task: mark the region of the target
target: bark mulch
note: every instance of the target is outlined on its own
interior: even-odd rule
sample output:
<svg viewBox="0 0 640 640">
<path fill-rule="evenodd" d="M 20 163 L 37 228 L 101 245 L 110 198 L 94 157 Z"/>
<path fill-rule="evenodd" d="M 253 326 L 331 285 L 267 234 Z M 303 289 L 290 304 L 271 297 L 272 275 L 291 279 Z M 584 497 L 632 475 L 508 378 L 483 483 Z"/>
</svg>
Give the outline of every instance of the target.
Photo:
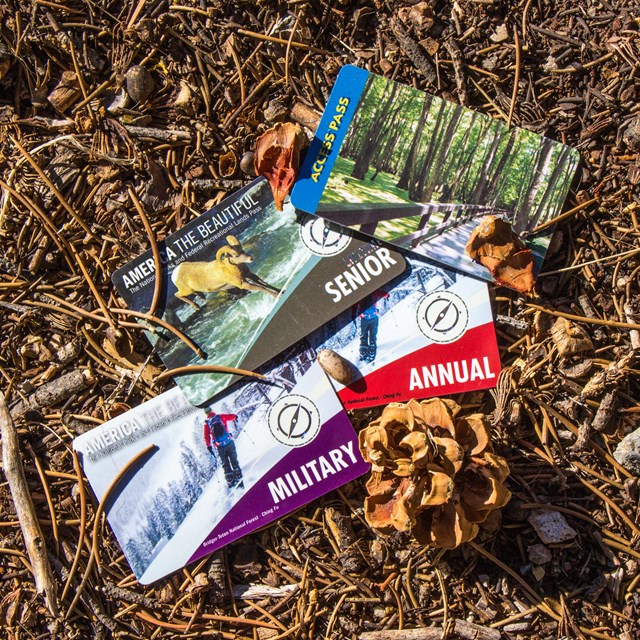
<svg viewBox="0 0 640 640">
<path fill-rule="evenodd" d="M 426 638 L 458 635 L 464 638 L 637 638 L 640 600 L 638 480 L 611 458 L 617 442 L 638 424 L 639 276 L 640 99 L 638 10 L 622 0 L 548 1 L 465 0 L 425 3 L 368 1 L 156 1 L 5 0 L 0 8 L 0 385 L 13 419 L 2 413 L 5 480 L 24 472 L 42 535 L 28 544 L 38 562 L 30 562 L 7 481 L 0 484 L 0 624 L 9 638 Z M 250 152 L 257 136 L 276 121 L 295 119 L 313 129 L 341 65 L 356 64 L 578 147 L 582 157 L 580 181 L 570 195 L 533 302 L 503 288 L 492 288 L 503 366 L 510 367 L 498 392 L 456 397 L 458 403 L 496 413 L 496 450 L 510 461 L 512 499 L 493 526 L 472 543 L 450 552 L 419 547 L 405 535 L 378 538 L 363 520 L 364 478 L 148 588 L 136 582 L 73 457 L 73 437 L 163 391 L 169 383 L 155 381 L 162 367 L 135 321 L 124 313 L 110 281 L 111 272 L 149 247 L 149 232 L 161 239 L 249 180 Z M 564 516 L 576 537 L 542 549 L 528 518 L 549 506 Z M 594 350 L 564 359 L 548 331 L 559 315 L 588 331 Z M 353 414 L 354 425 L 361 428 L 376 412 Z M 35 573 L 49 600 L 36 594 Z M 432 626 L 418 635 L 398 630 Z"/>
</svg>

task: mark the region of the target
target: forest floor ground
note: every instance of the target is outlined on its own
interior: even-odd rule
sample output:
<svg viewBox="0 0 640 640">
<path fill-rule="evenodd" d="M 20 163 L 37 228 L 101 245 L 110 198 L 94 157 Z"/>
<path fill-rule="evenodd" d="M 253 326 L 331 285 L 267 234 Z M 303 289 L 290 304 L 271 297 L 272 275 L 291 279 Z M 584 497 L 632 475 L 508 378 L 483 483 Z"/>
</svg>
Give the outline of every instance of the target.
<svg viewBox="0 0 640 640">
<path fill-rule="evenodd" d="M 496 0 L 420 3 L 371 0 L 166 2 L 5 0 L 0 9 L 0 233 L 0 387 L 14 412 L 22 464 L 44 536 L 40 552 L 50 559 L 59 611 L 53 616 L 35 591 L 32 570 L 7 483 L 0 484 L 0 627 L 9 638 L 362 638 L 394 638 L 393 630 L 430 626 L 451 631 L 455 620 L 472 621 L 477 638 L 585 638 L 632 640 L 640 636 L 640 532 L 637 478 L 614 461 L 612 452 L 625 434 L 640 426 L 638 370 L 640 182 L 640 38 L 637 12 L 622 0 L 508 2 Z M 150 246 L 136 203 L 147 213 L 152 233 L 160 239 L 247 182 L 245 154 L 253 149 L 256 137 L 278 120 L 295 118 L 313 127 L 343 64 L 355 64 L 577 147 L 581 155 L 580 175 L 569 196 L 533 300 L 491 286 L 503 367 L 519 371 L 504 392 L 467 394 L 456 401 L 496 417 L 495 448 L 509 461 L 512 498 L 495 527 L 452 552 L 420 547 L 405 534 L 379 538 L 363 520 L 364 478 L 152 586 L 137 584 L 106 522 L 95 522 L 97 506 L 70 453 L 73 437 L 169 388 L 155 379 L 163 367 L 140 331 L 121 314 L 103 310 L 122 306 L 109 279 L 114 270 Z M 591 337 L 593 349 L 563 358 L 548 331 L 558 315 L 570 316 Z M 561 514 L 576 535 L 544 549 L 528 518 L 546 508 Z M 125 99 L 125 73 L 136 64 L 147 70 L 129 90 L 135 98 Z M 379 413 L 376 409 L 351 415 L 358 430 Z M 90 555 L 94 529 L 101 563 L 97 567 Z M 25 399 L 33 408 L 19 417 L 15 407 Z M 46 384 L 48 395 L 33 395 Z"/>
</svg>

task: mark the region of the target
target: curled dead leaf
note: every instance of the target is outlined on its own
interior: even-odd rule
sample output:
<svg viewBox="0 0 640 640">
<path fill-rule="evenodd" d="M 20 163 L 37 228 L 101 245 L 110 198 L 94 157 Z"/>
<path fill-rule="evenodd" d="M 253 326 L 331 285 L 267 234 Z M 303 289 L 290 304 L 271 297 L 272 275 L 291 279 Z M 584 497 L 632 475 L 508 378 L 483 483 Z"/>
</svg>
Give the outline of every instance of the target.
<svg viewBox="0 0 640 640">
<path fill-rule="evenodd" d="M 226 153 L 220 156 L 219 161 L 219 171 L 220 175 L 224 178 L 230 178 L 236 173 L 238 165 L 238 161 L 236 156 L 234 152 L 230 150 Z"/>
<path fill-rule="evenodd" d="M 507 221 L 495 216 L 486 216 L 473 231 L 466 245 L 465 250 L 468 256 L 474 261 L 486 267 L 490 272 L 496 283 L 510 288 L 524 294 L 535 295 L 535 284 L 534 265 L 532 252 L 527 249 Z"/>
<path fill-rule="evenodd" d="M 298 172 L 301 148 L 305 139 L 301 127 L 291 123 L 278 123 L 272 128 L 266 131 L 257 139 L 254 158 L 254 166 L 256 174 L 266 177 L 270 184 L 277 209 L 282 210 L 284 200 L 290 191 Z"/>
<path fill-rule="evenodd" d="M 561 357 L 565 357 L 580 353 L 587 351 L 593 351 L 594 345 L 585 329 L 567 319 L 559 316 L 551 328 L 550 332 L 554 343 L 557 347 L 558 353 Z"/>
</svg>

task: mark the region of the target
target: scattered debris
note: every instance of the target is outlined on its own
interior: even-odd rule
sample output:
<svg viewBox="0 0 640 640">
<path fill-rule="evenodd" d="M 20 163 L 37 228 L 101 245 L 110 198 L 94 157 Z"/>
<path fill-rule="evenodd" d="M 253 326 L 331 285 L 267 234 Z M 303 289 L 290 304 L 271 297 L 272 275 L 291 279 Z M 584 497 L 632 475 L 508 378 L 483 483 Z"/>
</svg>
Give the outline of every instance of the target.
<svg viewBox="0 0 640 640">
<path fill-rule="evenodd" d="M 585 329 L 565 318 L 559 316 L 549 331 L 561 357 L 565 357 L 588 351 L 593 351 L 594 347 L 591 339 Z"/>
</svg>

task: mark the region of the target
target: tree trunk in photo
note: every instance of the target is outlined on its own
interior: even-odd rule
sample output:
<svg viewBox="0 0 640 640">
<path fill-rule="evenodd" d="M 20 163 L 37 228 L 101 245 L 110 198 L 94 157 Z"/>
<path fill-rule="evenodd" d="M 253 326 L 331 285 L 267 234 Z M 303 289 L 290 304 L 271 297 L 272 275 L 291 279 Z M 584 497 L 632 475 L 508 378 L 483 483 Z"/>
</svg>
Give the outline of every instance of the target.
<svg viewBox="0 0 640 640">
<path fill-rule="evenodd" d="M 356 109 L 341 149 L 341 155 L 351 159 L 355 159 L 357 155 L 357 151 L 363 137 L 363 133 L 367 131 L 363 123 L 368 116 L 367 109 Z M 368 101 L 369 96 L 376 88 L 372 76 L 367 81 L 359 102 L 360 107 Z"/>
<path fill-rule="evenodd" d="M 445 109 L 448 103 L 442 100 L 436 117 L 434 130 L 432 132 L 429 139 L 428 146 L 424 154 L 424 160 L 420 161 L 420 150 L 421 142 L 420 140 L 416 154 L 416 160 L 410 170 L 408 193 L 409 199 L 416 201 L 420 201 L 421 192 L 429 170 L 431 161 L 438 143 L 445 120 L 444 115 Z"/>
<path fill-rule="evenodd" d="M 462 108 L 457 105 L 453 105 L 453 111 L 450 115 L 449 120 L 437 147 L 434 155 L 432 161 L 429 166 L 429 171 L 424 174 L 427 179 L 423 184 L 420 195 L 420 201 L 427 202 L 432 199 L 434 190 L 437 182 L 437 177 L 442 176 L 442 171 L 446 158 L 450 151 L 453 141 L 453 137 L 463 112 Z"/>
<path fill-rule="evenodd" d="M 375 172 L 369 180 L 374 181 L 377 176 L 386 162 L 389 154 L 398 141 L 401 134 L 396 124 L 396 120 L 403 105 L 400 101 L 397 107 L 389 117 L 379 137 L 384 142 L 376 146 L 371 163 L 375 167 Z"/>
<path fill-rule="evenodd" d="M 469 171 L 465 177 L 465 191 L 467 194 L 465 201 L 471 203 L 479 181 L 486 166 L 487 160 L 493 148 L 496 138 L 496 131 L 498 124 L 496 121 L 492 120 L 489 125 L 483 133 L 477 144 L 478 151 L 474 153 L 469 163 Z"/>
<path fill-rule="evenodd" d="M 372 154 L 380 140 L 381 130 L 382 125 L 386 122 L 388 113 L 396 95 L 398 84 L 394 82 L 390 84 L 391 88 L 390 94 L 384 103 L 384 105 L 375 116 L 367 129 L 367 133 L 362 147 L 357 150 L 357 154 L 351 176 L 356 179 L 363 180 L 369 168 Z"/>
<path fill-rule="evenodd" d="M 481 203 L 485 195 L 487 187 L 489 183 L 491 169 L 501 143 L 508 132 L 503 129 L 495 132 L 493 140 L 488 152 L 483 159 L 481 169 L 476 184 L 469 200 L 472 203 Z"/>
<path fill-rule="evenodd" d="M 469 144 L 478 114 L 474 112 L 472 115 L 471 120 L 463 136 L 456 147 L 451 159 L 443 173 L 446 185 L 441 196 L 441 201 L 446 203 L 450 201 L 456 188 L 458 180 L 464 164 L 463 160 L 470 145 Z"/>
<path fill-rule="evenodd" d="M 470 178 L 474 164 L 473 159 L 478 152 L 481 141 L 484 139 L 492 124 L 491 119 L 483 119 L 478 134 L 473 136 L 464 152 L 464 157 L 461 163 L 459 171 L 456 177 L 456 189 L 451 194 L 455 193 L 458 200 L 468 202 L 468 194 L 470 191 Z"/>
<path fill-rule="evenodd" d="M 427 120 L 432 101 L 432 97 L 427 95 L 424 99 L 420 116 L 415 130 L 410 149 L 398 181 L 396 187 L 404 190 L 408 189 L 410 177 L 416 161 L 416 156 Z"/>
<path fill-rule="evenodd" d="M 509 178 L 509 180 L 518 182 L 517 177 L 515 176 L 511 176 L 511 172 L 515 162 L 521 152 L 520 136 L 515 135 L 513 148 L 505 165 L 500 174 L 506 179 Z M 488 194 L 493 194 L 489 203 L 490 206 L 497 206 L 498 199 L 502 194 L 502 190 L 497 188 L 497 182 L 495 185 L 491 185 L 488 190 Z M 500 176 L 496 175 L 496 180 L 500 180 Z"/>
<path fill-rule="evenodd" d="M 523 204 L 517 213 L 514 222 L 515 232 L 520 233 L 528 227 L 528 220 L 532 212 L 536 197 L 545 182 L 550 166 L 554 144 L 552 140 L 544 138 L 542 142 L 540 153 L 529 185 L 527 191 L 524 195 Z"/>
<path fill-rule="evenodd" d="M 530 225 L 535 226 L 540 221 L 544 222 L 543 218 L 545 211 L 549 204 L 552 196 L 557 187 L 563 173 L 568 168 L 566 163 L 571 149 L 565 146 L 561 151 L 557 159 L 547 187 L 534 215 L 533 213 L 529 216 Z M 565 175 L 562 181 L 563 184 L 567 181 L 567 176 Z M 568 176 L 569 180 L 572 177 Z"/>
<path fill-rule="evenodd" d="M 497 162 L 494 161 L 494 166 L 487 171 L 487 176 L 490 176 L 483 188 L 483 192 L 479 194 L 479 198 L 476 202 L 482 201 L 483 205 L 490 198 L 494 203 L 498 199 L 497 195 L 492 196 L 498 188 L 498 184 L 502 176 L 508 161 L 511 159 L 514 145 L 517 138 L 517 130 L 511 129 L 508 133 L 508 137 L 506 146 L 502 151 Z"/>
<path fill-rule="evenodd" d="M 526 165 L 524 174 L 520 182 L 521 184 L 518 194 L 517 204 L 515 208 L 516 210 L 515 216 L 516 218 L 523 205 L 525 197 L 533 181 L 535 173 L 535 168 L 537 165 L 541 152 L 541 147 L 538 146 L 534 157 L 531 162 Z"/>
</svg>

